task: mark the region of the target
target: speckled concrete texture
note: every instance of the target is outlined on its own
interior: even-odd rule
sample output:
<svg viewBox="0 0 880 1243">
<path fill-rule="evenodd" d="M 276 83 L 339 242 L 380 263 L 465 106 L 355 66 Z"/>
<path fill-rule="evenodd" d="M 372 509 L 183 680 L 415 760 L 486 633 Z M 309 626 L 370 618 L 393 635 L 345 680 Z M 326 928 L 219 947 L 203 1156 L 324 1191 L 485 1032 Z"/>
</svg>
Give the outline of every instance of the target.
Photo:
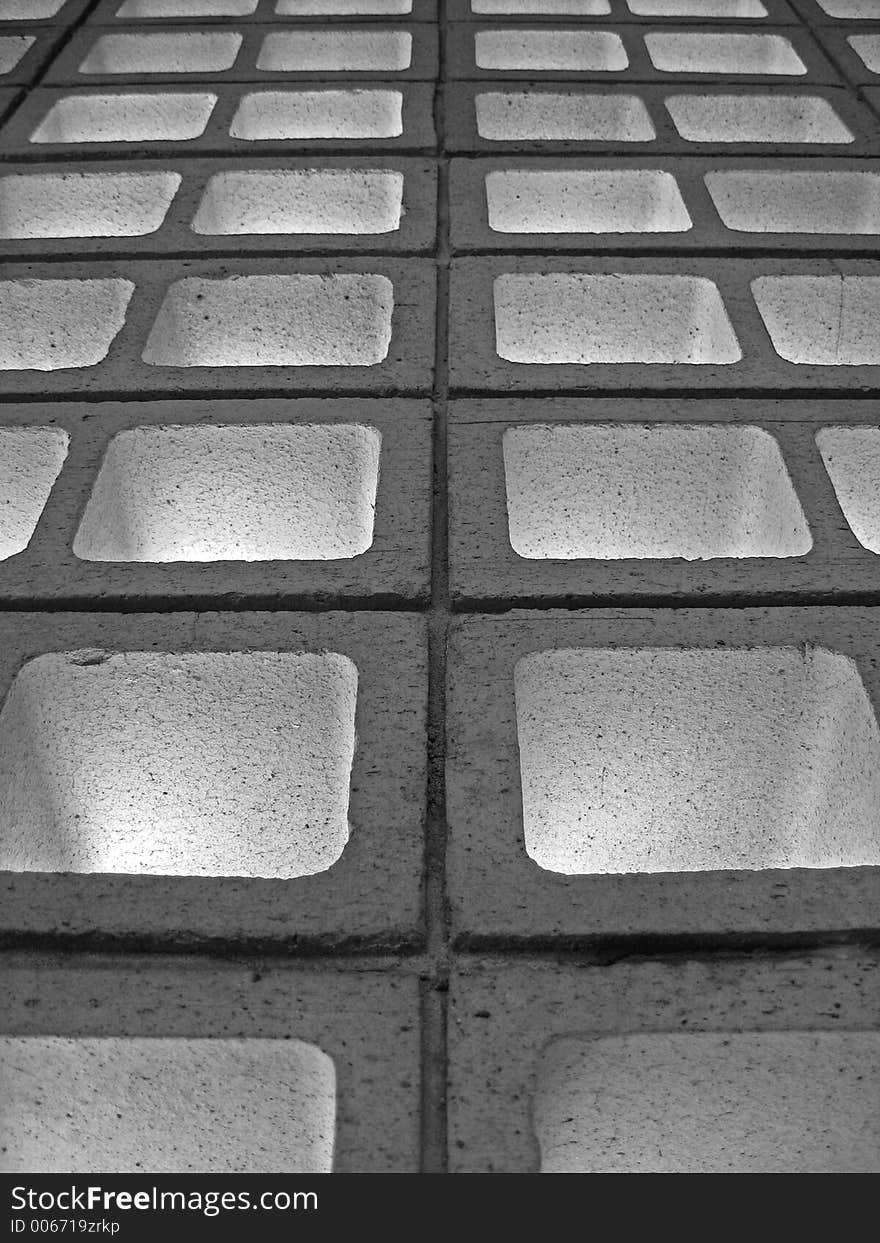
<svg viewBox="0 0 880 1243">
<path fill-rule="evenodd" d="M 0 890 L 0 1165 L 12 1171 L 250 1172 L 857 1171 L 877 1169 L 880 610 L 880 360 L 873 331 L 880 305 L 880 70 L 862 0 L 40 0 L 0 0 Z"/>
<path fill-rule="evenodd" d="M 4 1095 L 4 1168 L 8 1171 L 88 1173 L 97 1168 L 113 1173 L 160 1171 L 171 1173 L 328 1173 L 332 1169 L 335 1093 L 333 1062 L 316 1047 L 295 1040 L 0 1037 L 0 1078 Z"/>
<path fill-rule="evenodd" d="M 570 1167 L 593 1171 L 874 1171 L 878 1169 L 877 1061 L 880 1051 L 877 1002 L 877 955 L 871 951 L 842 950 L 802 957 L 781 955 L 769 959 L 660 962 L 593 967 L 549 960 L 519 965 L 495 960 L 462 964 L 453 981 L 450 1032 L 450 1150 L 452 1171 L 526 1173 Z M 565 1104 L 558 1098 L 565 1079 Z"/>
</svg>

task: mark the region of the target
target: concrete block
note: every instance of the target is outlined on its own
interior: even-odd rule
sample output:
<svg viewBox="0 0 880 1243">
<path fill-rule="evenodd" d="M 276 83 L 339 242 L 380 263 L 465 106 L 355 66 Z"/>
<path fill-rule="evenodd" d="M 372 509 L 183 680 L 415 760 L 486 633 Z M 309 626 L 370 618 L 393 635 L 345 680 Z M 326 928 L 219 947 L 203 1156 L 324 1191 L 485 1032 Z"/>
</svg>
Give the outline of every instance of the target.
<svg viewBox="0 0 880 1243">
<path fill-rule="evenodd" d="M 880 813 L 877 612 L 869 609 L 751 609 L 518 613 L 461 621 L 453 628 L 448 666 L 447 795 L 450 828 L 449 877 L 454 938 L 461 945 L 591 940 L 604 937 L 816 934 L 867 929 L 876 924 L 880 855 L 875 828 Z"/>
<path fill-rule="evenodd" d="M 879 151 L 876 126 L 862 103 L 850 92 L 836 87 L 713 86 L 684 82 L 679 85 L 566 82 L 499 82 L 461 82 L 447 97 L 447 148 L 454 152 L 499 154 L 503 152 L 589 154 L 704 154 L 712 156 L 769 153 L 773 155 L 866 155 Z"/>
<path fill-rule="evenodd" d="M 645 22 L 693 20 L 712 26 L 722 23 L 764 24 L 792 22 L 797 19 L 789 0 L 448 0 L 447 11 L 450 19 L 457 21 L 486 21 L 490 18 L 559 24 L 584 20 L 593 24 L 598 18 L 619 23 L 645 24 Z"/>
<path fill-rule="evenodd" d="M 97 262 L 67 265 L 62 279 L 53 265 L 8 265 L 0 289 L 0 324 L 4 324 L 0 360 L 7 394 L 57 394 L 140 398 L 142 393 L 225 397 L 230 390 L 273 395 L 314 391 L 326 393 L 417 393 L 429 390 L 433 365 L 434 269 L 427 261 L 356 258 L 294 261 L 272 260 Z"/>
<path fill-rule="evenodd" d="M 35 80 L 50 58 L 63 32 L 56 28 L 35 27 L 24 33 L 17 33 L 0 24 L 0 85 L 29 85 Z"/>
<path fill-rule="evenodd" d="M 402 18 L 409 22 L 432 23 L 437 21 L 437 0 L 100 0 L 86 21 L 93 25 L 120 25 L 136 22 L 182 22 L 206 21 L 231 17 L 243 22 L 277 22 L 336 23 L 348 21 L 367 22 L 387 21 L 391 18 Z"/>
<path fill-rule="evenodd" d="M 801 957 L 583 966 L 551 962 L 466 964 L 454 975 L 451 992 L 449 1117 L 451 1172 L 527 1173 L 572 1170 L 591 1172 L 846 1172 L 877 1170 L 880 1041 L 876 1005 L 878 959 L 872 951 L 832 950 Z"/>
<path fill-rule="evenodd" d="M 362 82 L 323 89 L 318 83 L 250 90 L 246 85 L 220 84 L 207 89 L 184 84 L 130 88 L 39 88 L 31 92 L 0 132 L 0 157 L 44 161 L 54 158 L 111 158 L 205 155 L 304 153 L 310 151 L 418 151 L 433 148 L 435 138 L 432 116 L 433 87 L 426 83 L 402 82 L 390 88 L 385 82 Z"/>
<path fill-rule="evenodd" d="M 62 28 L 71 26 L 80 19 L 88 5 L 88 0 L 0 0 L 0 29 L 18 27 L 23 31 L 48 26 Z"/>
<path fill-rule="evenodd" d="M 433 164 L 387 155 L 380 158 L 356 157 L 267 160 L 82 161 L 0 166 L 0 236 L 7 257 L 26 261 L 48 257 L 118 255 L 170 257 L 197 254 L 275 254 L 373 251 L 419 254 L 433 249 L 436 237 L 437 174 Z"/>
<path fill-rule="evenodd" d="M 8 1148 L 4 1155 L 5 1170 L 87 1173 L 97 1168 L 122 1172 L 324 1172 L 370 1173 L 415 1172 L 419 1169 L 419 1025 L 417 979 L 398 971 L 315 970 L 273 960 L 245 965 L 185 957 L 5 954 L 0 962 L 6 1001 L 0 1039 Z M 26 1071 L 35 1061 L 39 1064 L 38 1091 Z M 185 1109 L 175 1090 L 185 1088 Z"/>
<path fill-rule="evenodd" d="M 400 946 L 419 940 L 421 921 L 421 828 L 424 811 L 425 639 L 422 619 L 390 614 L 56 614 L 17 614 L 4 621 L 2 799 L 0 814 L 4 933 L 98 937 L 173 945 Z"/>
<path fill-rule="evenodd" d="M 741 252 L 745 243 L 750 250 L 810 252 L 837 258 L 841 253 L 875 255 L 880 244 L 880 177 L 871 161 L 812 160 L 751 158 L 628 159 L 624 167 L 616 157 L 508 158 L 453 159 L 450 172 L 451 242 L 453 251 L 562 251 L 639 252 Z"/>
<path fill-rule="evenodd" d="M 238 28 L 222 25 L 109 27 L 85 26 L 78 30 L 52 65 L 44 81 L 47 85 L 134 84 L 145 82 L 197 82 L 209 77 L 211 82 L 245 82 L 317 79 L 329 83 L 338 74 L 347 80 L 369 78 L 433 80 L 437 71 L 437 30 L 426 24 L 390 28 L 374 24 L 351 27 L 338 25 L 308 26 L 300 24 L 288 29 L 245 23 Z"/>
<path fill-rule="evenodd" d="M 551 394 L 564 391 L 687 388 L 782 392 L 793 389 L 852 390 L 872 386 L 880 375 L 880 351 L 871 329 L 880 301 L 879 271 L 871 261 L 596 259 L 512 256 L 454 261 L 450 300 L 450 381 L 454 392 L 517 391 Z"/>
<path fill-rule="evenodd" d="M 0 600 L 20 607 L 35 603 L 128 608 L 172 601 L 178 606 L 236 607 L 244 599 L 274 608 L 320 604 L 397 606 L 426 600 L 430 585 L 431 413 L 428 403 L 396 400 L 287 400 L 164 401 L 117 403 L 6 404 L 0 417 L 0 479 L 7 502 L 0 513 Z"/>
<path fill-rule="evenodd" d="M 774 401 L 614 400 L 453 401 L 450 412 L 449 451 L 450 594 L 455 608 L 496 608 L 503 604 L 708 603 L 880 599 L 880 578 L 874 553 L 880 552 L 880 512 L 873 502 L 880 478 L 877 431 L 880 407 L 865 401 L 827 403 Z"/>
<path fill-rule="evenodd" d="M 645 82 L 760 82 L 840 84 L 841 76 L 810 34 L 801 26 L 776 27 L 771 30 L 709 29 L 665 25 L 598 27 L 533 25 L 502 26 L 460 21 L 449 26 L 447 59 L 449 76 L 456 79 L 511 78 L 558 81 L 569 79 Z"/>
</svg>

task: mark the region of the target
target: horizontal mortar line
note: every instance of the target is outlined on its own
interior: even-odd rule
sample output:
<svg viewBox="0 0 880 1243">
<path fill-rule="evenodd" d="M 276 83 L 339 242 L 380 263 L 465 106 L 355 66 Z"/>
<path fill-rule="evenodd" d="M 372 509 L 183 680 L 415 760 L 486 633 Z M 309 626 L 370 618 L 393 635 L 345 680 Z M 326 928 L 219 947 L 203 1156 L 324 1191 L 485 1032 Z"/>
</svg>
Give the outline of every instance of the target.
<svg viewBox="0 0 880 1243">
<path fill-rule="evenodd" d="M 351 937 L 320 938 L 319 934 L 304 940 L 293 934 L 274 938 L 266 936 L 213 937 L 134 934 L 116 934 L 98 931 L 69 934 L 59 931 L 37 933 L 6 930 L 0 932 L 0 953 L 18 951 L 34 952 L 107 953 L 118 955 L 243 959 L 276 956 L 287 962 L 337 962 L 341 960 L 370 964 L 414 964 L 413 971 L 431 976 L 435 968 L 434 959 L 426 953 L 425 938 L 402 938 L 398 944 L 387 938 Z M 446 964 L 444 956 L 437 969 Z"/>
<path fill-rule="evenodd" d="M 347 970 L 381 973 L 403 972 L 444 989 L 454 968 L 519 966 L 525 963 L 606 968 L 623 962 L 719 962 L 763 956 L 798 957 L 805 953 L 848 949 L 872 952 L 880 949 L 880 930 L 870 929 L 859 932 L 816 934 L 735 934 L 609 938 L 592 940 L 534 938 L 527 942 L 501 938 L 471 939 L 467 944 L 436 954 L 367 948 L 357 953 L 329 945 L 325 951 L 286 950 L 281 942 L 231 941 L 206 944 L 167 944 L 155 941 L 79 935 L 75 938 L 49 934 L 11 936 L 5 933 L 0 941 L 0 954 L 42 954 L 81 960 L 95 955 L 110 961 L 135 957 L 147 967 L 173 960 L 238 963 L 279 971 L 300 971 L 318 975 Z"/>
<path fill-rule="evenodd" d="M 312 387 L 294 388 L 290 386 L 242 388 L 201 386 L 190 389 L 152 389 L 147 392 L 141 389 L 119 388 L 97 391 L 55 390 L 38 393 L 0 393 L 0 411 L 4 404 L 22 404 L 72 401 L 77 403 L 132 402 L 141 403 L 146 400 L 182 402 L 205 399 L 226 399 L 230 400 L 324 398 L 333 400 L 347 398 L 386 400 L 396 398 L 412 398 L 429 399 L 431 394 L 430 385 L 417 387 L 394 386 L 370 387 Z M 229 368 L 236 371 L 244 368 Z"/>
<path fill-rule="evenodd" d="M 5 262 L 18 264 L 31 263 L 68 265 L 74 262 L 82 264 L 97 262 L 141 262 L 234 260 L 277 260 L 287 265 L 300 260 L 354 258 L 373 258 L 391 262 L 406 258 L 430 260 L 436 257 L 436 249 L 433 245 L 423 248 L 407 246 L 392 250 L 386 248 L 361 248 L 343 245 L 338 248 L 320 247 L 298 249 L 284 248 L 280 243 L 275 249 L 249 248 L 244 251 L 230 242 L 228 247 L 213 247 L 209 250 L 191 250 L 185 249 L 89 251 L 85 249 L 60 253 L 48 253 L 44 251 L 5 252 Z M 837 257 L 851 257 L 843 252 L 835 252 Z M 50 239 L 61 243 L 66 239 Z"/>
<path fill-rule="evenodd" d="M 458 387 L 450 389 L 450 399 L 496 400 L 590 398 L 603 400 L 645 398 L 657 400 L 690 398 L 702 400 L 739 399 L 789 401 L 836 398 L 852 400 L 879 400 L 880 386 L 849 389 L 845 387 L 794 388 L 781 383 L 775 387 L 700 387 L 696 384 L 689 387 L 598 387 L 586 385 L 569 386 L 562 384 L 552 388 L 518 386 L 490 388 Z M 625 367 L 646 366 L 651 364 L 618 364 Z M 577 366 L 580 364 L 550 364 L 562 366 Z M 36 399 L 43 401 L 47 400 L 47 394 Z M 602 363 L 603 367 L 615 365 Z"/>
<path fill-rule="evenodd" d="M 369 596 L 360 596 L 343 593 L 334 594 L 330 588 L 324 589 L 320 598 L 283 592 L 242 594 L 232 598 L 221 593 L 172 596 L 152 595 L 133 586 L 129 596 L 115 597 L 103 592 L 93 598 L 55 598 L 23 597 L 19 599 L 4 599 L 0 594 L 0 618 L 5 613 L 53 613 L 64 612 L 144 614 L 148 613 L 203 612 L 299 612 L 319 614 L 337 611 L 363 612 L 390 611 L 424 615 L 428 606 L 427 594 L 408 597 L 379 592 Z"/>
<path fill-rule="evenodd" d="M 779 261 L 817 261 L 821 259 L 854 259 L 877 260 L 880 256 L 880 233 L 873 246 L 838 248 L 829 243 L 813 249 L 803 249 L 775 244 L 763 248 L 738 246 L 734 240 L 723 246 L 699 245 L 689 249 L 680 249 L 673 245 L 668 248 L 649 246 L 636 248 L 624 244 L 604 246 L 600 249 L 587 244 L 562 248 L 537 245 L 517 245 L 514 249 L 505 245 L 453 248 L 453 256 L 459 260 L 472 258 L 509 259 L 532 258 L 562 260 L 587 258 L 597 260 L 609 258 L 654 259 L 680 263 L 698 259 L 709 258 Z M 65 256 L 65 261 L 69 262 L 71 257 Z"/>
<path fill-rule="evenodd" d="M 671 149 L 667 146 L 654 150 L 641 143 L 637 151 L 621 152 L 617 145 L 594 145 L 589 139 L 590 147 L 576 147 L 578 140 L 522 140 L 529 145 L 519 149 L 442 150 L 441 154 L 449 159 L 476 161 L 494 160 L 517 163 L 524 161 L 542 160 L 546 161 L 589 160 L 596 158 L 607 158 L 637 160 L 678 161 L 682 159 L 713 160 L 726 164 L 732 161 L 758 160 L 767 161 L 795 160 L 806 165 L 813 161 L 828 160 L 875 162 L 880 158 L 874 153 L 864 153 L 830 150 L 803 152 L 799 150 L 773 148 L 769 151 L 746 149 L 719 152 L 717 146 L 712 150 L 682 152 L 677 148 Z M 16 156 L 0 156 L 11 161 Z"/>
<path fill-rule="evenodd" d="M 845 931 L 772 933 L 758 931 L 746 933 L 642 934 L 606 936 L 598 933 L 589 937 L 566 936 L 532 936 L 528 937 L 460 935 L 452 942 L 451 959 L 455 964 L 477 959 L 504 957 L 520 961 L 582 962 L 586 965 L 607 965 L 626 960 L 672 960 L 684 958 L 690 961 L 717 961 L 721 958 L 773 953 L 782 955 L 845 947 L 859 947 L 871 950 L 880 949 L 880 927 Z"/>
<path fill-rule="evenodd" d="M 549 590 L 535 595 L 508 595 L 485 599 L 467 597 L 453 602 L 453 616 L 480 614 L 502 615 L 524 609 L 543 611 L 555 610 L 574 611 L 605 608 L 626 609 L 749 609 L 759 607 L 792 608 L 831 607 L 875 607 L 880 605 L 880 591 L 844 591 L 829 587 L 827 591 L 812 589 L 799 592 L 793 589 L 782 591 L 753 591 L 746 588 L 734 595 L 728 592 L 685 593 L 672 590 L 653 593 L 633 593 L 620 594 L 576 592 L 557 595 Z"/>
<path fill-rule="evenodd" d="M 56 150 L 37 152 L 26 149 L 12 151 L 0 150 L 0 170 L 4 163 L 27 163 L 41 166 L 45 164 L 95 162 L 103 163 L 124 162 L 131 160 L 161 162 L 189 160 L 198 161 L 203 159 L 241 161 L 250 157 L 280 160 L 330 156 L 371 158 L 418 155 L 423 156 L 436 156 L 437 146 L 388 145 L 350 146 L 344 149 L 337 146 L 302 147 L 295 139 L 283 140 L 283 145 L 268 145 L 252 150 L 207 147 L 197 150 L 167 151 L 159 152 L 133 145 L 131 150 L 109 150 L 105 147 L 65 151 Z M 349 140 L 360 144 L 364 140 Z"/>
</svg>

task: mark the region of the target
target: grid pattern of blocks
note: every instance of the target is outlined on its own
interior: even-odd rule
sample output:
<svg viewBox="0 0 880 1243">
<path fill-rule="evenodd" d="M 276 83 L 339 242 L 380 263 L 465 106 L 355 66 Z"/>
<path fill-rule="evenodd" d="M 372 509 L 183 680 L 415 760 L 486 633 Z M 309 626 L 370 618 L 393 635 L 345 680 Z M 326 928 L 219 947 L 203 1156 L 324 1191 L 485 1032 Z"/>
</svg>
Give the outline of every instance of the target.
<svg viewBox="0 0 880 1243">
<path fill-rule="evenodd" d="M 880 10 L 861 0 L 0 0 L 0 766 L 0 967 L 6 1004 L 0 1025 L 1 1165 L 9 1170 L 271 1172 L 877 1171 L 880 1146 L 880 777 Z"/>
</svg>

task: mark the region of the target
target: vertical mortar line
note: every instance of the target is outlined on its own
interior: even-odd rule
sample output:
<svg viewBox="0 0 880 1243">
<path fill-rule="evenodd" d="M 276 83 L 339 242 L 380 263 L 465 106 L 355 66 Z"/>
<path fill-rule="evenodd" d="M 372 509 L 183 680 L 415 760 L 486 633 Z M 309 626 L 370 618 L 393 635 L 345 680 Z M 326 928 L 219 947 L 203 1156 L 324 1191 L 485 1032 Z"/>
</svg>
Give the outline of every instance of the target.
<svg viewBox="0 0 880 1243">
<path fill-rule="evenodd" d="M 99 4 L 101 0 L 90 0 L 78 17 L 64 28 L 64 33 L 54 47 L 52 54 L 44 64 L 33 80 L 24 87 L 24 99 L 36 88 L 42 86 L 47 73 L 70 42 L 73 37 L 86 23 L 89 17 Z"/>
<path fill-rule="evenodd" d="M 439 55 L 434 114 L 437 137 L 436 163 L 438 176 L 437 205 L 436 270 L 437 277 L 435 366 L 432 400 L 434 417 L 433 433 L 432 588 L 427 620 L 429 633 L 428 786 L 425 850 L 425 918 L 429 966 L 422 980 L 422 1064 L 421 1169 L 428 1174 L 447 1172 L 446 1084 L 447 1080 L 447 1000 L 449 939 L 445 869 L 446 835 L 445 780 L 445 662 L 448 622 L 446 432 L 448 383 L 447 328 L 449 253 L 448 161 L 445 150 L 446 0 L 439 0 L 438 17 Z"/>
</svg>

